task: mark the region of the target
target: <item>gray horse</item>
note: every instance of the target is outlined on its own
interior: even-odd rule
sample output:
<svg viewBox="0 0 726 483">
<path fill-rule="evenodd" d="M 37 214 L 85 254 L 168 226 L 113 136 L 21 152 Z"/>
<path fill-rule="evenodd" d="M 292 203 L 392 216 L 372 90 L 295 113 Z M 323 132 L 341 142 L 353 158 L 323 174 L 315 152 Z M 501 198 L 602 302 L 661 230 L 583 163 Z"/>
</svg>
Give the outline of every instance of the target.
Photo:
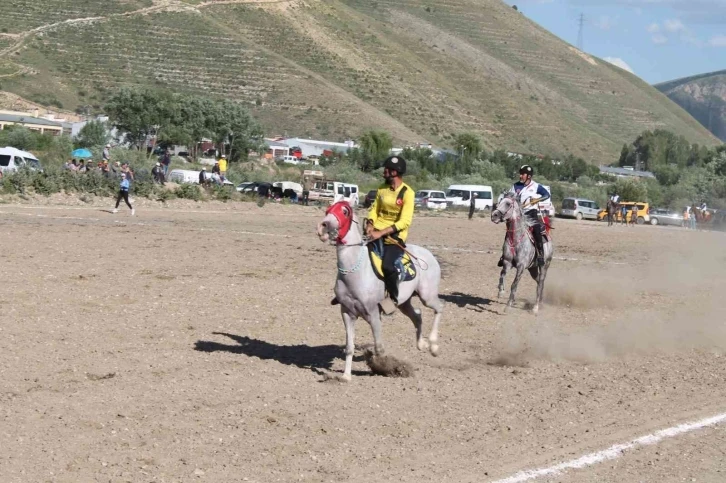
<svg viewBox="0 0 726 483">
<path fill-rule="evenodd" d="M 553 246 L 551 238 L 543 243 L 545 263 L 544 267 L 538 267 L 535 262 L 536 252 L 534 242 L 529 233 L 528 220 L 524 217 L 522 208 L 513 193 L 507 193 L 491 215 L 491 219 L 495 224 L 506 220 L 507 228 L 507 233 L 503 247 L 503 266 L 501 271 L 498 289 L 498 298 L 502 298 L 504 294 L 504 282 L 507 271 L 512 267 L 516 267 L 516 275 L 511 286 L 510 295 L 505 311 L 514 304 L 517 288 L 525 269 L 528 269 L 532 277 L 537 283 L 537 290 L 536 301 L 532 309 L 533 313 L 537 313 L 542 300 L 545 278 L 553 256 Z"/>
<path fill-rule="evenodd" d="M 337 250 L 337 278 L 334 290 L 337 299 L 341 306 L 341 313 L 346 331 L 345 367 L 343 379 L 350 382 L 354 349 L 354 324 L 358 317 L 364 318 L 372 329 L 375 353 L 381 356 L 384 352 L 381 330 L 381 311 L 379 304 L 384 299 L 385 291 L 384 283 L 376 276 L 369 259 L 367 244 L 361 235 L 358 220 L 351 206 L 346 202 L 338 202 L 331 206 L 317 228 L 317 234 L 321 241 L 335 243 Z M 398 299 L 401 312 L 411 319 L 416 329 L 417 346 L 419 350 L 429 349 L 432 355 L 438 355 L 438 331 L 443 305 L 438 296 L 441 270 L 439 264 L 430 251 L 418 246 L 407 244 L 407 249 L 414 258 L 419 269 L 413 280 L 400 283 Z M 434 311 L 435 315 L 431 332 L 427 341 L 422 337 L 422 312 L 411 305 L 411 297 L 416 293 L 423 304 Z"/>
</svg>

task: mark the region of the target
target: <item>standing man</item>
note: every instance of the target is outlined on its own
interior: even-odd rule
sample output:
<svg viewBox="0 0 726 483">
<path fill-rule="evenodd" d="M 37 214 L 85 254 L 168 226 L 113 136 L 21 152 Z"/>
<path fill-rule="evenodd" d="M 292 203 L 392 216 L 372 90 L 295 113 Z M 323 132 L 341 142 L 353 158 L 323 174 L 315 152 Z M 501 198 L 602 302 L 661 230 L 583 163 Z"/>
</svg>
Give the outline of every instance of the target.
<svg viewBox="0 0 726 483">
<path fill-rule="evenodd" d="M 222 154 L 220 159 L 219 160 L 219 165 L 220 173 L 219 173 L 223 181 L 226 179 L 226 174 L 228 165 L 228 161 L 227 160 L 226 155 Z"/>
<path fill-rule="evenodd" d="M 105 163 L 108 163 L 110 160 L 110 149 L 111 145 L 110 144 L 106 144 L 102 154 L 102 158 Z"/>
<path fill-rule="evenodd" d="M 385 286 L 389 296 L 380 305 L 382 310 L 389 315 L 395 312 L 398 301 L 398 287 L 399 273 L 395 263 L 404 255 L 405 242 L 408 236 L 408 232 L 413 220 L 415 192 L 401 179 L 406 170 L 406 160 L 400 156 L 391 156 L 384 161 L 383 175 L 385 183 L 378 188 L 375 200 L 369 212 L 367 224 L 365 228 L 367 236 L 373 241 L 383 238 L 384 250 L 382 265 Z"/>
<path fill-rule="evenodd" d="M 161 162 L 163 169 L 163 173 L 165 178 L 168 177 L 168 172 L 171 160 L 170 150 L 166 149 L 164 154 L 161 160 Z"/>
<path fill-rule="evenodd" d="M 312 182 L 309 176 L 304 176 L 303 179 L 303 205 L 308 206 L 309 204 L 309 196 L 310 190 L 312 186 Z"/>
<path fill-rule="evenodd" d="M 476 192 L 472 192 L 470 202 L 469 212 L 468 215 L 468 219 L 471 220 L 473 216 L 475 209 L 475 202 L 477 197 L 477 193 Z"/>
</svg>

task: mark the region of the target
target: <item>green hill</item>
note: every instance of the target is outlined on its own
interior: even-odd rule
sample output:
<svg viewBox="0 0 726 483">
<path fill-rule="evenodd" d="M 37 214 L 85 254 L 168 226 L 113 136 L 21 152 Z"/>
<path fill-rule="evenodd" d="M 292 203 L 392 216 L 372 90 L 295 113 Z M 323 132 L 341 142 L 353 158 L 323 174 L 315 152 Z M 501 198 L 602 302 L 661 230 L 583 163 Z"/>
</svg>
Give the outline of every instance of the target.
<svg viewBox="0 0 726 483">
<path fill-rule="evenodd" d="M 336 139 L 354 137 L 372 127 L 389 130 L 397 141 L 426 141 L 446 147 L 454 134 L 469 131 L 479 133 L 489 148 L 545 154 L 571 153 L 592 162 L 613 162 L 623 146 L 646 129 L 666 128 L 701 144 L 713 144 L 717 140 L 683 110 L 641 79 L 568 45 L 499 0 L 412 1 L 408 0 L 224 0 L 218 1 L 142 0 L 10 0 L 0 3 L 0 76 L 2 88 L 35 101 L 59 104 L 70 110 L 83 106 L 101 107 L 110 89 L 122 85 L 155 86 L 229 97 L 247 104 L 269 133 Z"/>
<path fill-rule="evenodd" d="M 655 87 L 662 92 L 688 112 L 705 127 L 722 141 L 726 141 L 726 70 L 704 74 L 676 80 L 656 85 Z"/>
</svg>

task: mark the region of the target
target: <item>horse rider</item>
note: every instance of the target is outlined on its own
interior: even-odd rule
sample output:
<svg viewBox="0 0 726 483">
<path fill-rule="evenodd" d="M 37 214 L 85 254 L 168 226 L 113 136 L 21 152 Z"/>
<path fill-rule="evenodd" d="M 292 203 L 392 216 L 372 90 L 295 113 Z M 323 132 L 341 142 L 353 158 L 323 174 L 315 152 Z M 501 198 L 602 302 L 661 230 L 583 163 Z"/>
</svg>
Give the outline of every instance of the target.
<svg viewBox="0 0 726 483">
<path fill-rule="evenodd" d="M 620 196 L 615 192 L 613 192 L 610 198 L 610 200 L 616 207 L 619 203 Z"/>
<path fill-rule="evenodd" d="M 540 218 L 538 203 L 546 200 L 550 198 L 550 194 L 545 187 L 534 181 L 532 178 L 534 171 L 530 165 L 524 165 L 520 167 L 519 174 L 520 181 L 514 184 L 510 191 L 517 195 L 525 217 L 529 219 L 532 223 L 532 233 L 534 238 L 537 255 L 537 264 L 540 268 L 545 265 L 543 242 L 543 234 L 544 224 Z M 499 261 L 498 266 L 503 266 L 503 256 Z"/>
<path fill-rule="evenodd" d="M 375 200 L 370 209 L 365 231 L 371 242 L 383 238 L 385 247 L 382 262 L 385 286 L 389 297 L 380 304 L 385 313 L 392 313 L 397 305 L 399 273 L 395 263 L 404 255 L 405 242 L 408 236 L 408 231 L 413 219 L 415 194 L 413 189 L 404 182 L 402 178 L 406 171 L 406 160 L 400 156 L 391 156 L 384 161 L 383 168 L 383 176 L 386 182 L 378 188 Z"/>
</svg>

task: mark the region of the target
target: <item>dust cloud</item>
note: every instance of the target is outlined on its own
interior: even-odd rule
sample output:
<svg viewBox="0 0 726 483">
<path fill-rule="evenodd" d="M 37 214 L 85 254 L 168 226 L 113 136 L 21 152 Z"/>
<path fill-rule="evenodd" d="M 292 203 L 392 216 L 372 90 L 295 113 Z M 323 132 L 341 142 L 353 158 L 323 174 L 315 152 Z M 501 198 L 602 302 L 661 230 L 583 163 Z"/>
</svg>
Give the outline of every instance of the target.
<svg viewBox="0 0 726 483">
<path fill-rule="evenodd" d="M 618 260 L 610 264 L 602 261 L 574 266 L 553 266 L 545 290 L 545 310 L 538 318 L 516 316 L 508 317 L 503 330 L 495 344 L 496 356 L 491 360 L 492 364 L 522 366 L 533 360 L 570 361 L 584 363 L 594 363 L 636 354 L 681 353 L 696 350 L 726 351 L 726 308 L 721 299 L 726 293 L 726 253 L 723 248 L 725 240 L 722 235 L 712 235 L 699 240 L 694 244 L 632 255 L 632 264 Z M 582 320 L 575 326 L 558 323 L 557 313 L 564 310 L 580 312 Z"/>
</svg>

